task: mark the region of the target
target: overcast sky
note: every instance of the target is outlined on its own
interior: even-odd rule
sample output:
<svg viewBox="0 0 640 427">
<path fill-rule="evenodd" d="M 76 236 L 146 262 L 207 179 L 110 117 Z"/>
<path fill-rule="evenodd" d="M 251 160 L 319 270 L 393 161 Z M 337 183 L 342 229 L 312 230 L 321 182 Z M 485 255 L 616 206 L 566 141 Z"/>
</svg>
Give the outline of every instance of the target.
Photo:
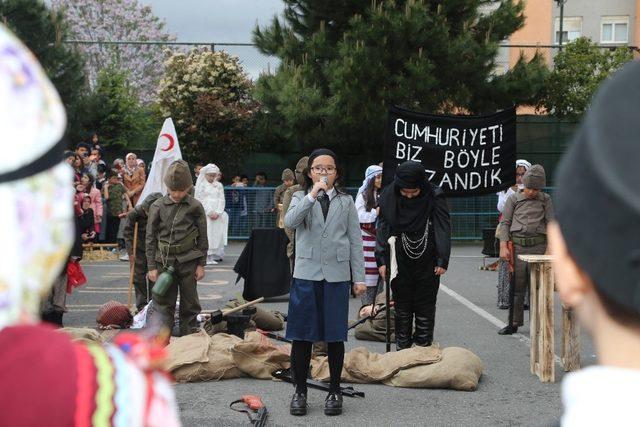
<svg viewBox="0 0 640 427">
<path fill-rule="evenodd" d="M 178 41 L 191 42 L 242 43 L 252 43 L 251 33 L 256 24 L 264 26 L 270 23 L 274 15 L 280 15 L 284 7 L 281 0 L 137 0 L 141 3 L 151 6 L 156 16 L 164 20 L 168 31 L 176 36 Z M 279 62 L 274 58 L 269 58 L 259 54 L 253 47 L 223 47 L 230 52 L 239 56 L 247 72 L 254 78 L 269 66 L 272 71 Z"/>
</svg>

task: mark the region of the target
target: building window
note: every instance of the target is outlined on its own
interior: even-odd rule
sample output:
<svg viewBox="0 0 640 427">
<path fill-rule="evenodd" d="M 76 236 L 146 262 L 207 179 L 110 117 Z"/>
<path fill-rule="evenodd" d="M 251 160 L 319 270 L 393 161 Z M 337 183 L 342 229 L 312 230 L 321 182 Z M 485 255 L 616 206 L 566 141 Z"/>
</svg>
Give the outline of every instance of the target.
<svg viewBox="0 0 640 427">
<path fill-rule="evenodd" d="M 629 20 L 628 16 L 608 16 L 602 17 L 601 30 L 601 43 L 628 43 L 628 24 Z"/>
<path fill-rule="evenodd" d="M 563 33 L 562 42 L 565 43 L 573 41 L 582 36 L 582 17 L 563 17 Z M 556 17 L 555 22 L 555 28 L 554 32 L 555 36 L 555 44 L 558 44 L 560 41 L 560 19 Z"/>
</svg>

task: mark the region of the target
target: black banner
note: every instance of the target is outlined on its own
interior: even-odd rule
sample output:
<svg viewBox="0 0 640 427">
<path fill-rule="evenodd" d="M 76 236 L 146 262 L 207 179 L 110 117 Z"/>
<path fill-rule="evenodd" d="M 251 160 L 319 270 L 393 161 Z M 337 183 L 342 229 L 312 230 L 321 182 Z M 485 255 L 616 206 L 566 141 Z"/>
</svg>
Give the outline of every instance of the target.
<svg viewBox="0 0 640 427">
<path fill-rule="evenodd" d="M 483 116 L 444 116 L 424 114 L 407 110 L 394 106 L 389 110 L 385 144 L 383 182 L 385 186 L 392 182 L 397 166 L 407 160 L 419 161 L 423 164 L 431 182 L 441 187 L 447 196 L 460 197 L 494 193 L 505 189 L 515 183 L 516 140 L 516 120 L 515 107 L 491 115 Z"/>
</svg>

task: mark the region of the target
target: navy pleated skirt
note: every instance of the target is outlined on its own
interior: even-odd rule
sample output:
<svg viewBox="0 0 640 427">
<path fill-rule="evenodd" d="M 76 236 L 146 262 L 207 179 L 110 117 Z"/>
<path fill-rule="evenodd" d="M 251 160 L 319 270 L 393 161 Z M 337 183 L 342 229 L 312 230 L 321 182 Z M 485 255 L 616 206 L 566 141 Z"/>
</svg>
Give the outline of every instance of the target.
<svg viewBox="0 0 640 427">
<path fill-rule="evenodd" d="M 294 278 L 291 286 L 287 321 L 286 338 L 291 340 L 315 342 L 340 342 L 347 341 L 350 282 L 339 282 L 313 281 Z"/>
</svg>

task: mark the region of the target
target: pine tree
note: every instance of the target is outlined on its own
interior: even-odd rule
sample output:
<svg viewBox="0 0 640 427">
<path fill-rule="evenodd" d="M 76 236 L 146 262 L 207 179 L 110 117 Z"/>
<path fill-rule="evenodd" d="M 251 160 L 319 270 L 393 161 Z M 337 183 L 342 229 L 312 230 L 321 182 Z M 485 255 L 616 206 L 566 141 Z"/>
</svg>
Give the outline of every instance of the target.
<svg viewBox="0 0 640 427">
<path fill-rule="evenodd" d="M 264 75 L 258 82 L 257 95 L 272 122 L 281 124 L 280 135 L 282 139 L 302 142 L 305 148 L 322 145 L 355 152 L 370 151 L 380 156 L 388 107 L 395 104 L 411 109 L 433 113 L 489 113 L 514 104 L 536 104 L 548 71 L 540 54 L 528 61 L 522 58 L 513 69 L 503 74 L 495 73 L 499 44 L 524 25 L 523 3 L 512 0 L 436 0 L 358 1 L 285 0 L 284 21 L 276 18 L 268 28 L 254 30 L 254 40 L 263 53 L 279 56 L 282 62 L 275 75 Z"/>
<path fill-rule="evenodd" d="M 74 129 L 75 117 L 79 114 L 78 109 L 82 93 L 86 87 L 86 82 L 83 70 L 84 64 L 81 55 L 73 49 L 61 43 L 68 34 L 68 28 L 62 17 L 48 9 L 46 5 L 40 0 L 0 0 L 0 20 L 11 29 L 34 54 L 61 96 L 62 101 L 67 111 L 69 125 L 67 131 L 67 139 L 76 137 L 78 131 Z"/>
</svg>

